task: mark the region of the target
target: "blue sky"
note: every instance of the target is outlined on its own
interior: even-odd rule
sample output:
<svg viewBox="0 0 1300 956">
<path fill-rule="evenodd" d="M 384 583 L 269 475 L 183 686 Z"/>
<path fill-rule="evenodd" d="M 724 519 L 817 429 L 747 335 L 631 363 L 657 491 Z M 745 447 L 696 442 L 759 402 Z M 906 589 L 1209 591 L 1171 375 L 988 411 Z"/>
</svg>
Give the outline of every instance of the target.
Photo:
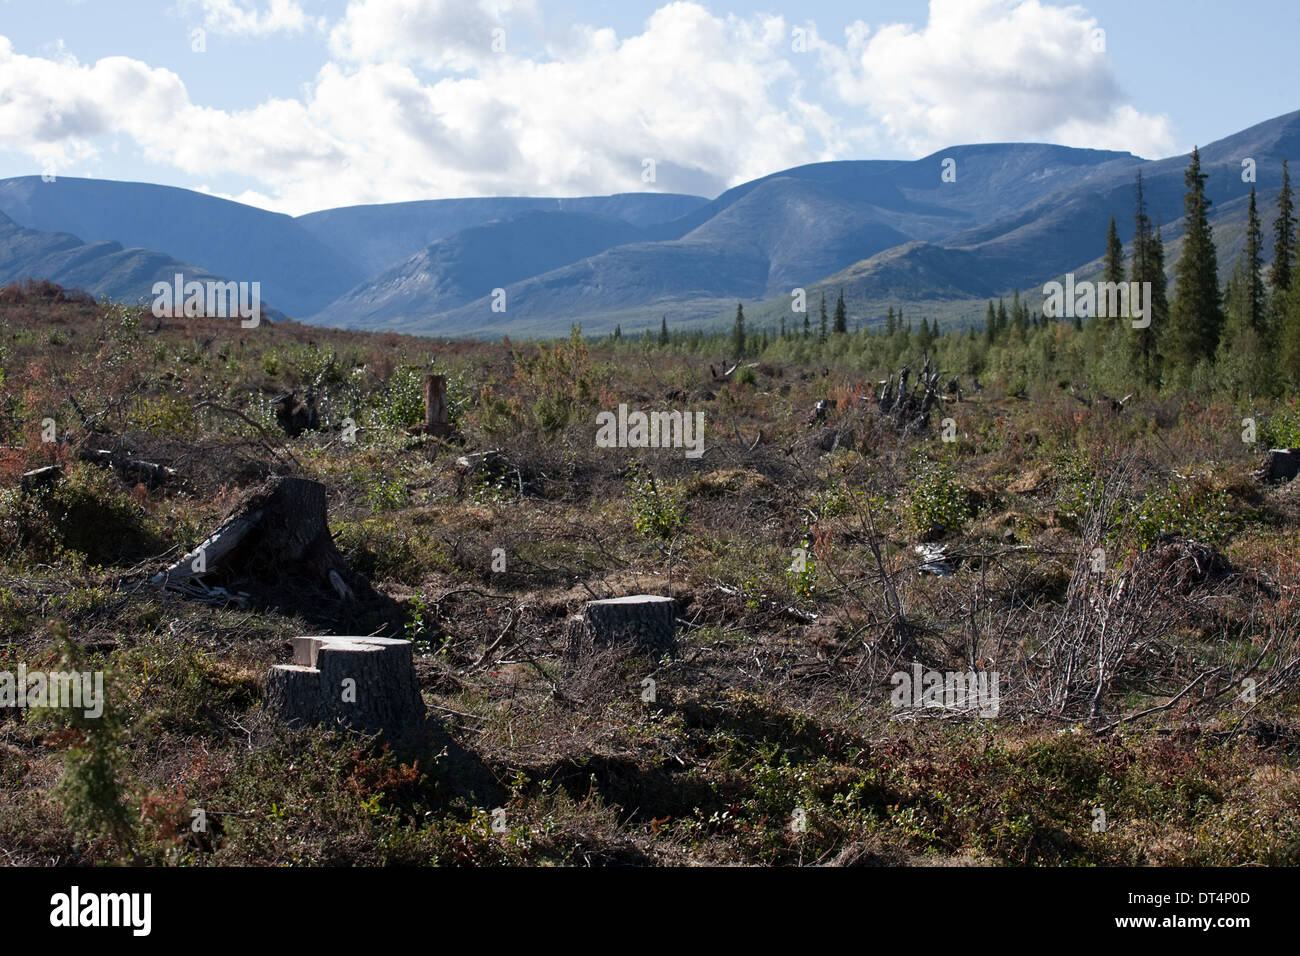
<svg viewBox="0 0 1300 956">
<path fill-rule="evenodd" d="M 1153 158 L 1185 151 L 1300 106 L 1299 7 L 1290 0 L 1162 3 L 1108 0 L 1072 5 L 1041 0 L 995 0 L 611 3 L 547 0 L 0 0 L 0 177 L 39 173 L 148 181 L 195 188 L 293 214 L 344 204 L 472 195 L 581 195 L 650 189 L 715 194 L 731 185 L 801 163 L 831 159 L 912 158 L 963 142 L 1029 140 L 1125 150 Z"/>
</svg>

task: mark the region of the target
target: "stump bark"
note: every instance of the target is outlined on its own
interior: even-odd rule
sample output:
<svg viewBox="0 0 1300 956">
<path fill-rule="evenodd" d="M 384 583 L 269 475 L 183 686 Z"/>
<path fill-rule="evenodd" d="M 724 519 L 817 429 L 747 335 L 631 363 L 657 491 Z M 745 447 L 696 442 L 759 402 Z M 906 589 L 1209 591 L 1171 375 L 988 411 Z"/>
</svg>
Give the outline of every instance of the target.
<svg viewBox="0 0 1300 956">
<path fill-rule="evenodd" d="M 337 597 L 346 605 L 376 597 L 368 581 L 351 570 L 334 544 L 328 529 L 326 490 L 322 483 L 289 476 L 273 476 L 245 496 L 216 530 L 203 543 L 169 567 L 151 577 L 152 584 L 195 596 L 215 592 L 212 586 L 219 583 L 244 588 L 246 595 L 257 591 L 263 599 L 278 603 L 298 599 L 300 603 L 318 605 L 321 598 L 310 593 L 314 589 Z M 313 586 L 303 590 L 302 582 Z"/>
<path fill-rule="evenodd" d="M 286 722 L 308 725 L 329 724 L 366 732 L 404 736 L 422 727 L 427 713 L 416 682 L 410 641 L 389 638 L 346 636 L 305 636 L 293 638 L 293 663 L 273 666 L 266 676 L 264 699 L 267 710 Z"/>
<path fill-rule="evenodd" d="M 317 430 L 319 426 L 319 414 L 314 393 L 310 391 L 301 400 L 295 390 L 277 398 L 273 404 L 277 423 L 288 437 L 297 437 L 307 430 Z"/>
<path fill-rule="evenodd" d="M 430 374 L 425 377 L 424 384 L 425 417 L 424 430 L 425 434 L 437 437 L 445 437 L 451 434 L 453 430 L 448 420 L 446 401 L 446 376 Z"/>
<path fill-rule="evenodd" d="M 586 602 L 580 615 L 570 618 L 567 631 L 569 657 L 572 661 L 588 656 L 599 648 L 628 645 L 642 651 L 659 654 L 675 652 L 676 603 L 673 598 L 651 595 L 634 595 Z"/>
<path fill-rule="evenodd" d="M 1256 479 L 1265 483 L 1272 483 L 1293 480 L 1300 472 L 1300 449 L 1291 448 L 1287 449 L 1277 448 L 1268 451 L 1262 464 L 1255 474 Z"/>
</svg>

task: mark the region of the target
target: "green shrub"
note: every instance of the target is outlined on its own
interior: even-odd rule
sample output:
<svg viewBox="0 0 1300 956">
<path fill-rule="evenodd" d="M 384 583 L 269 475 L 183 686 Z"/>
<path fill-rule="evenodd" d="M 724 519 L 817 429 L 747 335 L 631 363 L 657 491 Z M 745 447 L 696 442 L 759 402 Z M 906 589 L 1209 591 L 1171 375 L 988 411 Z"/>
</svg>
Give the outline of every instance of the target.
<svg viewBox="0 0 1300 956">
<path fill-rule="evenodd" d="M 939 537 L 945 534 L 959 532 L 975 514 L 968 491 L 957 482 L 951 466 L 943 463 L 925 463 L 909 486 L 908 499 L 908 518 L 912 531 L 923 537 Z"/>
<path fill-rule="evenodd" d="M 634 525 L 637 531 L 644 536 L 670 541 L 685 527 L 686 519 L 683 503 L 684 496 L 683 492 L 664 489 L 641 465 L 634 465 L 629 473 L 628 486 Z"/>
<path fill-rule="evenodd" d="M 1229 510 L 1227 494 L 1171 482 L 1167 487 L 1156 491 L 1130 510 L 1125 522 L 1126 528 L 1142 548 L 1149 548 L 1161 533 L 1171 533 L 1207 544 L 1218 546 L 1226 542 L 1238 529 L 1241 520 Z"/>
<path fill-rule="evenodd" d="M 33 714 L 38 723 L 48 723 L 57 729 L 46 738 L 49 742 L 66 746 L 64 771 L 54 791 L 55 797 L 63 807 L 68 823 L 82 838 L 111 838 L 123 852 L 133 855 L 136 851 L 139 789 L 128 777 L 123 732 L 114 702 L 119 698 L 113 673 L 104 673 L 102 713 L 89 717 L 83 708 L 41 708 Z M 87 654 L 67 638 L 66 626 L 58 626 L 55 631 L 62 649 L 56 670 L 82 672 L 104 671 L 102 660 Z"/>
<path fill-rule="evenodd" d="M 156 532 L 141 504 L 125 492 L 112 472 L 79 463 L 69 468 L 59 485 L 26 498 L 16 491 L 0 492 L 0 553 L 11 553 L 20 549 L 28 561 L 54 564 L 70 552 L 92 565 L 106 565 L 137 561 L 166 550 L 166 544 Z"/>
<path fill-rule="evenodd" d="M 1300 402 L 1294 399 L 1285 406 L 1273 412 L 1262 422 L 1259 431 L 1260 443 L 1266 447 L 1284 447 L 1289 448 L 1300 447 Z"/>
</svg>

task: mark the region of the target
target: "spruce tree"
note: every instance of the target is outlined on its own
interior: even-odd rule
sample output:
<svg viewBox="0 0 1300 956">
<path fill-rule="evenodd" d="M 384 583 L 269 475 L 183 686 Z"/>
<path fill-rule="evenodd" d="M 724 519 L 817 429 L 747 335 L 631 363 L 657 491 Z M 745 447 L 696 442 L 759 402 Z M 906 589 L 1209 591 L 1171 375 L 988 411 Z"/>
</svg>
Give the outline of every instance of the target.
<svg viewBox="0 0 1300 956">
<path fill-rule="evenodd" d="M 842 288 L 839 293 L 834 313 L 834 322 L 833 331 L 837 334 L 847 334 L 846 308 Z"/>
<path fill-rule="evenodd" d="M 820 321 L 819 342 L 823 343 L 827 340 L 828 324 L 828 317 L 825 298 L 825 293 L 821 293 L 820 308 Z"/>
<path fill-rule="evenodd" d="M 895 319 L 894 310 L 892 304 L 888 309 L 885 326 L 885 334 L 888 336 L 892 336 L 895 331 Z"/>
<path fill-rule="evenodd" d="M 732 340 L 732 350 L 737 361 L 745 354 L 746 346 L 745 323 L 742 303 L 738 303 L 733 327 Z"/>
<path fill-rule="evenodd" d="M 1009 312 L 1011 324 L 1024 328 L 1029 324 L 1029 315 L 1027 306 L 1022 303 L 1018 289 L 1013 291 L 1013 299 Z"/>
<path fill-rule="evenodd" d="M 1140 381 L 1146 384 L 1155 384 L 1159 379 L 1159 354 L 1157 346 L 1157 334 L 1165 325 L 1167 316 L 1166 281 L 1164 270 L 1163 242 L 1158 232 L 1152 233 L 1152 223 L 1147 213 L 1142 175 L 1139 170 L 1136 182 L 1135 215 L 1135 227 L 1130 278 L 1133 282 L 1151 284 L 1151 307 L 1150 324 L 1144 328 L 1131 328 L 1131 320 L 1127 322 L 1130 360 Z M 1136 316 L 1136 309 L 1131 306 L 1129 311 Z"/>
<path fill-rule="evenodd" d="M 1269 278 L 1273 299 L 1272 311 L 1275 325 L 1280 324 L 1287 308 L 1287 294 L 1290 288 L 1296 250 L 1296 222 L 1287 162 L 1284 158 L 1282 165 L 1282 183 L 1278 198 L 1278 215 L 1274 225 L 1274 256 Z"/>
<path fill-rule="evenodd" d="M 1272 335 L 1262 272 L 1262 232 L 1257 210 L 1256 193 L 1253 187 L 1249 199 L 1245 246 L 1225 290 L 1226 323 L 1217 358 L 1219 380 L 1238 394 L 1257 395 L 1271 391 L 1275 384 L 1276 350 L 1268 346 Z"/>
<path fill-rule="evenodd" d="M 1300 386 L 1300 282 L 1293 282 L 1282 298 L 1283 302 L 1277 332 L 1277 357 L 1278 365 L 1288 385 L 1293 389 Z M 1275 293 L 1275 302 L 1278 297 Z"/>
<path fill-rule="evenodd" d="M 1267 325 L 1265 307 L 1265 292 L 1262 279 L 1262 232 L 1257 210 L 1255 189 L 1252 185 L 1249 202 L 1246 244 L 1242 256 L 1242 267 L 1244 286 L 1242 292 L 1243 318 L 1248 326 L 1262 333 Z"/>
<path fill-rule="evenodd" d="M 1120 283 L 1124 282 L 1123 247 L 1118 235 L 1115 217 L 1111 216 L 1106 241 L 1106 249 L 1104 275 L 1104 281 L 1111 283 Z"/>
<path fill-rule="evenodd" d="M 997 315 L 993 303 L 990 299 L 987 304 L 984 335 L 986 343 L 991 344 L 994 342 L 997 336 Z"/>
<path fill-rule="evenodd" d="M 1119 284 L 1124 282 L 1123 245 L 1118 235 L 1115 217 L 1111 216 L 1106 239 L 1106 249 L 1103 274 L 1104 283 Z M 1106 326 L 1114 324 L 1115 317 L 1107 315 Z M 1097 315 L 1100 314 L 1101 297 L 1099 296 Z M 1095 317 L 1094 321 L 1100 320 Z"/>
<path fill-rule="evenodd" d="M 669 335 L 666 320 L 666 315 L 664 315 L 661 321 L 661 327 L 659 335 L 658 344 L 660 348 L 666 348 L 669 343 Z"/>
<path fill-rule="evenodd" d="M 1184 179 L 1187 189 L 1184 200 L 1185 222 L 1182 254 L 1178 263 L 1174 297 L 1166 330 L 1161 339 L 1165 356 L 1175 367 L 1188 371 L 1201 361 L 1212 360 L 1219 340 L 1223 323 L 1222 303 L 1217 272 L 1217 255 L 1208 218 L 1209 200 L 1204 191 L 1206 176 L 1201 170 L 1199 150 L 1195 148 Z"/>
</svg>

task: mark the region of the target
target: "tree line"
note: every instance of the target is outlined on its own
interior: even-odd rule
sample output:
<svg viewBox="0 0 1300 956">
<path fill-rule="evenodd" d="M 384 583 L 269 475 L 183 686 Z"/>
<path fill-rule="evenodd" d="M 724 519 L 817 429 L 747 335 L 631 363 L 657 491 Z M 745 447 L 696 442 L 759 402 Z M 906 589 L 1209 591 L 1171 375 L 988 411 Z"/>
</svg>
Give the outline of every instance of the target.
<svg viewBox="0 0 1300 956">
<path fill-rule="evenodd" d="M 1126 253 L 1112 215 L 1104 242 L 1101 280 L 1108 283 L 1151 283 L 1150 324 L 1136 329 L 1128 317 L 1092 315 L 1049 319 L 1020 292 L 986 305 L 981 331 L 975 322 L 960 330 L 940 331 L 938 319 L 919 318 L 919 324 L 891 305 L 883 320 L 850 328 L 843 289 L 830 310 L 824 292 L 817 306 L 774 327 L 751 328 L 738 302 L 730 332 L 671 329 L 665 316 L 657 337 L 648 331 L 639 342 L 625 341 L 620 328 L 607 338 L 611 344 L 775 361 L 841 364 L 877 372 L 923 353 L 932 355 L 949 371 L 988 376 L 1015 391 L 1037 381 L 1070 379 L 1114 389 L 1211 392 L 1247 396 L 1281 395 L 1300 386 L 1300 282 L 1292 282 L 1297 269 L 1296 217 L 1287 161 L 1283 161 L 1269 260 L 1254 186 L 1249 195 L 1244 247 L 1226 283 L 1221 280 L 1199 149 L 1194 149 L 1185 175 L 1183 237 L 1170 294 L 1162 226 L 1151 219 L 1141 172 L 1134 185 L 1133 238 Z"/>
</svg>

